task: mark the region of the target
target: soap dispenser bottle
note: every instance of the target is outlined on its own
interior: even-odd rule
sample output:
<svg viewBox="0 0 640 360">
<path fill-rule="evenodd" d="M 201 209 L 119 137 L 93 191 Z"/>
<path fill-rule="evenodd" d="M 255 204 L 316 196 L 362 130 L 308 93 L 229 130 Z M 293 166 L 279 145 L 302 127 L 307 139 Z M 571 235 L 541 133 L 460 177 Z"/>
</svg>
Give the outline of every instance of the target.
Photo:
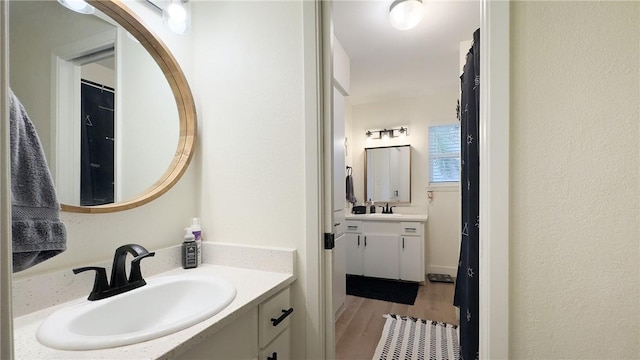
<svg viewBox="0 0 640 360">
<path fill-rule="evenodd" d="M 182 264 L 183 268 L 187 269 L 192 268 L 196 268 L 198 264 L 198 260 L 197 247 L 191 228 L 187 227 L 185 230 L 184 241 L 182 245 Z"/>
<path fill-rule="evenodd" d="M 370 213 L 372 214 L 376 212 L 376 208 L 374 202 L 370 200 Z"/>
<path fill-rule="evenodd" d="M 193 218 L 191 228 L 190 228 L 195 240 L 197 248 L 197 251 L 198 265 L 202 264 L 203 261 L 202 252 L 201 227 L 199 223 L 199 218 Z"/>
</svg>

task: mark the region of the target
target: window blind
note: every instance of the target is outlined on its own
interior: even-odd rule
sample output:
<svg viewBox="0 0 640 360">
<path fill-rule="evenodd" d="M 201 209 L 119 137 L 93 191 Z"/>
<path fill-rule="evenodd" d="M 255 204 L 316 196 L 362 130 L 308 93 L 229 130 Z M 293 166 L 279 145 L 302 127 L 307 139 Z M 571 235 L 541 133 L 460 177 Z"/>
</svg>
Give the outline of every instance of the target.
<svg viewBox="0 0 640 360">
<path fill-rule="evenodd" d="M 429 153 L 430 183 L 437 183 L 458 182 L 460 177 L 460 126 L 456 124 L 449 125 L 429 126 Z"/>
</svg>

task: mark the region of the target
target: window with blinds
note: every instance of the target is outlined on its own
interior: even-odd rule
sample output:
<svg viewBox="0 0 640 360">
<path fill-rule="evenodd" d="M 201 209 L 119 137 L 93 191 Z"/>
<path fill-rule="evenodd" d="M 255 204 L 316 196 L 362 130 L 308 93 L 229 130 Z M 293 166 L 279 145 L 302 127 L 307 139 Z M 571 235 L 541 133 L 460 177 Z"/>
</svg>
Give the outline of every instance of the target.
<svg viewBox="0 0 640 360">
<path fill-rule="evenodd" d="M 433 184 L 459 182 L 460 174 L 460 127 L 457 123 L 451 125 L 429 126 L 429 143 L 430 183 Z"/>
</svg>

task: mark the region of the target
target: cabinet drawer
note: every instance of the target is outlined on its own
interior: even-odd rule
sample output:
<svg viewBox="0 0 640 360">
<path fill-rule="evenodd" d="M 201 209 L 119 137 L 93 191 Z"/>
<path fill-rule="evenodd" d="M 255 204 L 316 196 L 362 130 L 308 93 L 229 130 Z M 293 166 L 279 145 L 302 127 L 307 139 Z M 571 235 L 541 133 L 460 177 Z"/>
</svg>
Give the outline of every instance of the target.
<svg viewBox="0 0 640 360">
<path fill-rule="evenodd" d="M 346 224 L 346 232 L 349 233 L 361 233 L 362 231 L 362 222 L 360 221 L 347 221 Z"/>
<path fill-rule="evenodd" d="M 281 334 L 277 336 L 275 340 L 266 347 L 260 351 L 259 356 L 260 360 L 290 360 L 290 329 L 285 329 Z"/>
<path fill-rule="evenodd" d="M 289 327 L 290 320 L 293 309 L 290 306 L 290 291 L 288 287 L 259 305 L 259 343 L 260 349 L 268 344 L 280 333 L 284 330 Z"/>
<path fill-rule="evenodd" d="M 401 235 L 421 235 L 422 233 L 422 223 L 418 222 L 401 222 Z"/>
</svg>

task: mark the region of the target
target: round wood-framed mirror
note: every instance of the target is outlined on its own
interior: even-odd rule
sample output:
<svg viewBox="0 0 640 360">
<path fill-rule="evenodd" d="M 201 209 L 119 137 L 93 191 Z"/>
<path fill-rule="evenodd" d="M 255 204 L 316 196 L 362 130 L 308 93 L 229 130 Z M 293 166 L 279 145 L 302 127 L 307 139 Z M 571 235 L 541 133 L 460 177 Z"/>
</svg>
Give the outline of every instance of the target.
<svg viewBox="0 0 640 360">
<path fill-rule="evenodd" d="M 87 213 L 103 213 L 114 212 L 131 209 L 147 203 L 157 198 L 169 190 L 179 180 L 186 170 L 191 160 L 194 150 L 196 135 L 196 117 L 194 100 L 185 76 L 176 60 L 167 47 L 156 35 L 146 28 L 134 12 L 120 1 L 116 0 L 90 0 L 89 3 L 116 22 L 131 34 L 142 45 L 155 61 L 160 68 L 168 83 L 176 103 L 179 122 L 179 137 L 174 155 L 168 167 L 160 177 L 149 187 L 138 195 L 126 200 L 103 205 L 85 206 L 65 204 L 61 199 L 61 209 L 66 212 Z"/>
</svg>

